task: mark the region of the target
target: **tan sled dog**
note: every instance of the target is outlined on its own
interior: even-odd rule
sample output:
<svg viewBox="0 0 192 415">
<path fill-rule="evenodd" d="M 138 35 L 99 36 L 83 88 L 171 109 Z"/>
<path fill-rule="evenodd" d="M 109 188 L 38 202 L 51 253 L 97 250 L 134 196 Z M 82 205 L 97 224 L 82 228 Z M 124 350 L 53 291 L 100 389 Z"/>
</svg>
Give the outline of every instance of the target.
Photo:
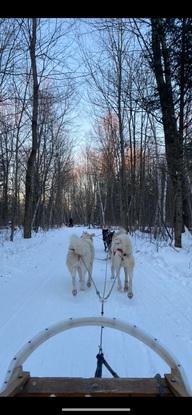
<svg viewBox="0 0 192 415">
<path fill-rule="evenodd" d="M 128 297 L 131 298 L 133 297 L 132 282 L 133 276 L 134 262 L 134 258 L 132 253 L 132 249 L 131 242 L 126 232 L 122 229 L 113 236 L 111 248 L 111 270 L 112 278 L 115 278 L 117 275 L 118 289 L 122 290 L 120 275 L 120 271 L 123 267 L 125 276 L 124 283 L 124 291 L 128 291 Z"/>
<path fill-rule="evenodd" d="M 72 279 L 72 294 L 75 295 L 77 294 L 77 288 L 76 275 L 79 275 L 80 286 L 80 290 L 85 290 L 85 276 L 87 272 L 88 274 L 87 286 L 90 287 L 91 285 L 92 270 L 93 266 L 94 254 L 93 238 L 94 234 L 90 234 L 84 231 L 81 237 L 74 235 L 71 236 L 68 250 L 66 260 L 66 264 L 71 275 Z"/>
</svg>

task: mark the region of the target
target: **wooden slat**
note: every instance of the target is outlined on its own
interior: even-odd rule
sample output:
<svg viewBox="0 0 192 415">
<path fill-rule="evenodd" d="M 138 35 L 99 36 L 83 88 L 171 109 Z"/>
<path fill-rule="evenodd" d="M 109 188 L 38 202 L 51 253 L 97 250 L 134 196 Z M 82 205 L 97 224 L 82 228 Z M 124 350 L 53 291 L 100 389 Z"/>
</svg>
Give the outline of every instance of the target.
<svg viewBox="0 0 192 415">
<path fill-rule="evenodd" d="M 154 378 L 134 378 L 108 379 L 92 378 L 88 379 L 80 378 L 44 378 L 32 377 L 25 384 L 22 391 L 17 392 L 16 396 L 60 396 L 64 397 L 71 396 L 111 396 L 159 396 L 160 392 L 158 381 Z M 163 387 L 163 396 L 173 396 L 167 385 L 167 383 L 164 378 L 161 378 L 161 384 Z"/>
<path fill-rule="evenodd" d="M 169 388 L 175 396 L 186 397 L 186 392 L 183 386 L 177 377 L 178 376 L 174 376 L 171 374 L 165 374 L 165 379 Z"/>
</svg>

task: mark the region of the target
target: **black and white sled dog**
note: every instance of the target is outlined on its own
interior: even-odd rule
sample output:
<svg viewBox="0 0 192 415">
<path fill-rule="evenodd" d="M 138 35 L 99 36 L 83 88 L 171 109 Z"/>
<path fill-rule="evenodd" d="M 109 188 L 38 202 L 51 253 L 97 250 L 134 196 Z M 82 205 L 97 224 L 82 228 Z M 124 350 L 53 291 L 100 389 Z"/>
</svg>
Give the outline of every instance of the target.
<svg viewBox="0 0 192 415">
<path fill-rule="evenodd" d="M 105 228 L 102 229 L 102 234 L 104 246 L 104 250 L 109 252 L 110 254 L 111 249 L 111 245 L 113 236 L 115 232 L 110 230 L 111 229 Z"/>
<path fill-rule="evenodd" d="M 94 257 L 95 251 L 94 253 L 93 238 L 94 234 L 90 234 L 84 231 L 80 238 L 76 235 L 71 236 L 66 259 L 66 264 L 72 278 L 72 294 L 75 295 L 77 294 L 77 283 L 76 279 L 77 275 L 79 276 L 80 290 L 85 290 L 85 276 L 88 272 L 87 286 L 90 287 L 91 283 L 93 264 Z"/>
</svg>

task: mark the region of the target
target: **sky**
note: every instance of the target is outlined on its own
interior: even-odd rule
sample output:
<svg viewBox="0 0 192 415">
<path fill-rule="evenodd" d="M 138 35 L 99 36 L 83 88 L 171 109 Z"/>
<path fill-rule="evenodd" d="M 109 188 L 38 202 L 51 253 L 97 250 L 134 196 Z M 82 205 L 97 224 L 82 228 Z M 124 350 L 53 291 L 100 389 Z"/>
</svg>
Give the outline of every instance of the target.
<svg viewBox="0 0 192 415">
<path fill-rule="evenodd" d="M 8 235 L 0 234 L 0 385 L 2 390 L 8 368 L 13 358 L 29 340 L 46 328 L 70 318 L 101 317 L 101 303 L 96 294 L 94 286 L 78 293 L 76 297 L 72 295 L 71 277 L 65 263 L 69 239 L 72 233 L 80 236 L 83 230 L 94 231 L 76 225 L 73 229 L 65 227 L 36 234 L 30 239 L 23 239 L 19 231 L 13 243 L 8 240 Z M 190 390 L 192 391 L 191 363 L 192 359 L 192 333 L 191 329 L 192 313 L 192 235 L 188 232 L 183 237 L 183 249 L 175 248 L 162 241 L 158 244 L 150 240 L 148 235 L 137 233 L 131 236 L 135 261 L 133 285 L 134 297 L 130 300 L 124 292 L 119 292 L 115 286 L 109 298 L 104 304 L 104 317 L 115 318 L 138 327 L 149 335 L 157 339 L 180 363 L 184 371 Z M 99 350 L 100 340 L 100 327 L 87 326 L 71 329 L 52 337 L 36 349 L 23 364 L 23 369 L 30 372 L 31 376 L 94 377 L 96 366 L 96 356 Z M 105 358 L 116 373 L 121 377 L 153 377 L 158 373 L 162 376 L 170 371 L 168 365 L 152 350 L 142 342 L 122 332 L 105 327 L 103 331 L 103 352 Z M 105 275 L 107 275 L 107 289 L 111 288 L 110 269 L 110 261 L 106 259 L 100 229 L 94 229 L 95 234 L 94 241 L 95 253 L 93 277 L 98 289 L 102 292 Z M 112 377 L 104 366 L 103 377 Z"/>
</svg>

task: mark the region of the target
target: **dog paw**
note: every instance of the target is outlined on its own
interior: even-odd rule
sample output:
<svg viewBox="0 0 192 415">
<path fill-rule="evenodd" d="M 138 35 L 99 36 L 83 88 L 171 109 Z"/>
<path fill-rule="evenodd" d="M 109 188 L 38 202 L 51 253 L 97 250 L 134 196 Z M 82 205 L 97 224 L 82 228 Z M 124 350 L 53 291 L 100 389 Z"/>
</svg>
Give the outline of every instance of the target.
<svg viewBox="0 0 192 415">
<path fill-rule="evenodd" d="M 128 293 L 128 298 L 132 299 L 131 298 L 133 297 L 133 293 Z"/>
<path fill-rule="evenodd" d="M 89 287 L 91 287 L 91 282 L 89 280 L 87 283 L 87 287 L 91 288 Z"/>
<path fill-rule="evenodd" d="M 73 288 L 72 293 L 74 296 L 77 295 L 77 289 L 74 289 Z"/>
</svg>

